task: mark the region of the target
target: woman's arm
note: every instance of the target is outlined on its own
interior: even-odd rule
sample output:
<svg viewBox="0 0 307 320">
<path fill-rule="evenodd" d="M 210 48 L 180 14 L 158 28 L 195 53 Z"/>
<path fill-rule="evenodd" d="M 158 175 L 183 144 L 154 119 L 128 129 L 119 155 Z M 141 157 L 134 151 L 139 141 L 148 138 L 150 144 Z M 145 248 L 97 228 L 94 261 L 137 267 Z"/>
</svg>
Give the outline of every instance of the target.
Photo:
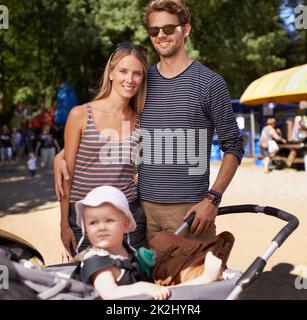
<svg viewBox="0 0 307 320">
<path fill-rule="evenodd" d="M 111 267 L 98 272 L 92 276 L 94 286 L 102 298 L 107 300 L 114 299 L 144 294 L 152 296 L 156 300 L 165 300 L 170 296 L 170 292 L 168 288 L 162 286 L 147 282 L 138 282 L 133 284 L 120 286 L 116 283 Z"/>
<path fill-rule="evenodd" d="M 84 127 L 86 123 L 86 110 L 82 107 L 74 107 L 70 113 L 65 127 L 64 138 L 65 149 L 64 154 L 64 158 L 67 164 L 67 167 L 70 174 L 72 177 L 74 171 L 77 152 L 79 147 L 81 134 Z M 69 222 L 69 202 L 72 180 L 65 180 L 64 183 L 64 190 L 65 194 L 62 199 L 61 204 L 61 238 L 64 246 L 66 250 L 66 254 L 62 254 L 62 261 L 66 261 L 71 259 L 70 248 L 71 243 L 76 251 L 77 244 L 74 235 L 70 227 Z"/>
</svg>

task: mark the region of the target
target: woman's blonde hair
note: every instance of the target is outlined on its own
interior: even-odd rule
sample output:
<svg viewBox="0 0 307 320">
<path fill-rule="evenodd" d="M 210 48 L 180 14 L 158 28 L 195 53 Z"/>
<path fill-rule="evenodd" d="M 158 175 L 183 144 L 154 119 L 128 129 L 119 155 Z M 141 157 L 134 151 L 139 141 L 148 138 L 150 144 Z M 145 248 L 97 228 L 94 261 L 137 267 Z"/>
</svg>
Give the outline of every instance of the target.
<svg viewBox="0 0 307 320">
<path fill-rule="evenodd" d="M 93 100 L 97 100 L 105 98 L 109 96 L 111 92 L 112 88 L 112 82 L 110 79 L 110 74 L 113 70 L 117 63 L 126 56 L 131 55 L 135 56 L 141 63 L 143 66 L 143 80 L 141 84 L 140 88 L 136 95 L 131 99 L 130 104 L 138 114 L 143 110 L 145 102 L 146 97 L 147 85 L 147 52 L 146 48 L 138 45 L 134 45 L 129 43 L 120 43 L 117 47 L 113 52 L 110 57 L 105 68 L 104 73 L 102 79 L 102 84 L 99 92 Z"/>
</svg>

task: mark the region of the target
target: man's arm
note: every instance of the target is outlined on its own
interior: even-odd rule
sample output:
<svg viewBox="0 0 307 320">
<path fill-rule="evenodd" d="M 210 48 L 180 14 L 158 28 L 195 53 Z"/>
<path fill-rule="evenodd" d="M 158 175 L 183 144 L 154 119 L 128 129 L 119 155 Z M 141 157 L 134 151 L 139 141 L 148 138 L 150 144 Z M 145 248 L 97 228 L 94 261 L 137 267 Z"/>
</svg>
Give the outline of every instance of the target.
<svg viewBox="0 0 307 320">
<path fill-rule="evenodd" d="M 206 198 L 191 208 L 186 214 L 185 218 L 189 216 L 192 212 L 196 213 L 193 223 L 191 226 L 190 230 L 195 236 L 199 235 L 209 229 L 213 225 L 218 212 L 218 208 L 214 205 Z M 237 157 L 231 154 L 224 154 L 220 169 L 219 170 L 218 175 L 213 185 L 212 189 L 222 194 L 223 194 L 226 189 L 230 183 L 239 165 Z"/>
<path fill-rule="evenodd" d="M 68 180 L 70 179 L 70 175 L 69 175 L 66 161 L 64 159 L 64 149 L 63 149 L 55 156 L 54 161 L 54 178 L 55 190 L 58 201 L 60 201 L 64 198 L 63 179 Z"/>
<path fill-rule="evenodd" d="M 224 192 L 230 183 L 236 171 L 238 166 L 241 162 L 244 151 L 243 144 L 243 140 L 240 134 L 235 117 L 232 109 L 231 100 L 225 81 L 219 76 L 215 75 L 211 80 L 205 102 L 205 108 L 211 119 L 213 125 L 217 132 L 222 150 L 224 154 L 223 160 L 216 180 L 211 188 L 221 194 Z M 187 212 L 185 218 L 193 212 L 196 213 L 193 223 L 190 230 L 196 235 L 198 235 L 207 230 L 213 225 L 219 208 L 206 198 L 194 206 Z"/>
<path fill-rule="evenodd" d="M 244 152 L 243 140 L 238 127 L 231 103 L 231 98 L 226 83 L 220 76 L 216 75 L 212 80 L 212 82 L 210 86 L 208 103 L 210 106 L 210 115 L 218 136 L 221 148 L 224 153 L 223 160 L 217 177 L 212 187 L 213 190 L 217 191 L 222 195 L 230 183 L 236 171 L 242 160 Z"/>
<path fill-rule="evenodd" d="M 222 194 L 223 194 L 232 180 L 233 176 L 234 176 L 239 165 L 239 163 L 237 157 L 232 154 L 224 154 L 224 155 L 218 174 L 216 179 L 212 187 L 212 189 L 217 191 Z"/>
</svg>

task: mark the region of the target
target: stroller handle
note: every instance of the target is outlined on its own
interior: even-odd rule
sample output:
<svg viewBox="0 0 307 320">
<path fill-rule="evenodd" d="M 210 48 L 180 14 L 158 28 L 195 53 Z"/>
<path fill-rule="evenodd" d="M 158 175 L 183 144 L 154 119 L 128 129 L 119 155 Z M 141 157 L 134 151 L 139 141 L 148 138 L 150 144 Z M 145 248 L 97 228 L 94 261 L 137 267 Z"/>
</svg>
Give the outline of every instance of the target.
<svg viewBox="0 0 307 320">
<path fill-rule="evenodd" d="M 229 295 L 228 294 L 227 300 L 232 300 L 237 298 L 241 292 L 251 285 L 259 277 L 265 266 L 267 261 L 270 257 L 282 244 L 289 236 L 299 225 L 299 220 L 293 215 L 277 208 L 266 206 L 265 207 L 257 205 L 245 204 L 247 205 L 228 206 L 219 208 L 219 215 L 239 213 L 263 213 L 275 217 L 284 221 L 288 222 L 277 234 L 274 238 L 269 246 L 263 254 L 255 259 L 254 261 L 238 280 L 235 287 Z"/>
<path fill-rule="evenodd" d="M 272 241 L 274 241 L 278 244 L 279 248 L 281 245 L 288 237 L 299 225 L 299 220 L 293 215 L 287 212 L 277 208 L 267 206 L 263 206 L 248 204 L 243 205 L 227 206 L 219 208 L 218 215 L 233 214 L 238 213 L 263 213 L 274 217 L 289 223 L 286 226 L 282 228 Z"/>
<path fill-rule="evenodd" d="M 184 222 L 181 225 L 174 233 L 175 235 L 179 235 L 184 231 L 190 228 L 192 224 L 196 214 L 197 213 L 193 212 L 185 219 L 184 218 Z"/>
<path fill-rule="evenodd" d="M 218 213 L 219 216 L 228 214 L 249 213 L 263 213 L 274 217 L 284 221 L 288 222 L 288 224 L 282 228 L 272 241 L 274 241 L 278 244 L 279 248 L 282 244 L 295 229 L 296 229 L 299 224 L 299 220 L 293 215 L 287 212 L 280 209 L 268 206 L 262 206 L 250 204 L 242 204 L 244 205 L 239 205 L 220 207 Z M 183 223 L 175 232 L 177 235 L 191 226 L 195 217 L 195 212 L 193 212 L 185 219 Z"/>
<path fill-rule="evenodd" d="M 197 213 L 193 212 L 185 219 L 184 218 L 184 222 L 190 227 L 192 224 L 196 214 Z"/>
</svg>

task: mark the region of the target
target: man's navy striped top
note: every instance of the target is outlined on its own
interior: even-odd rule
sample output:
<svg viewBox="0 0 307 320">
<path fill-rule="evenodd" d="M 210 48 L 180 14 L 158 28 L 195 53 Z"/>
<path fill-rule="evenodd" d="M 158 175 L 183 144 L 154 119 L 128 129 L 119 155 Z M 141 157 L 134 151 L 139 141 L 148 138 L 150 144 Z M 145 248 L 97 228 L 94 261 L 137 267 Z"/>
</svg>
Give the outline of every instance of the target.
<svg viewBox="0 0 307 320">
<path fill-rule="evenodd" d="M 222 151 L 235 155 L 240 163 L 244 152 L 243 143 L 232 108 L 230 96 L 225 82 L 220 76 L 198 62 L 194 60 L 191 65 L 176 77 L 170 78 L 163 77 L 159 72 L 156 65 L 149 67 L 147 97 L 141 120 L 143 134 L 142 149 L 142 162 L 139 167 L 139 199 L 162 203 L 200 202 L 208 191 L 210 170 L 209 165 L 212 141 L 215 129 L 217 133 Z"/>
</svg>

